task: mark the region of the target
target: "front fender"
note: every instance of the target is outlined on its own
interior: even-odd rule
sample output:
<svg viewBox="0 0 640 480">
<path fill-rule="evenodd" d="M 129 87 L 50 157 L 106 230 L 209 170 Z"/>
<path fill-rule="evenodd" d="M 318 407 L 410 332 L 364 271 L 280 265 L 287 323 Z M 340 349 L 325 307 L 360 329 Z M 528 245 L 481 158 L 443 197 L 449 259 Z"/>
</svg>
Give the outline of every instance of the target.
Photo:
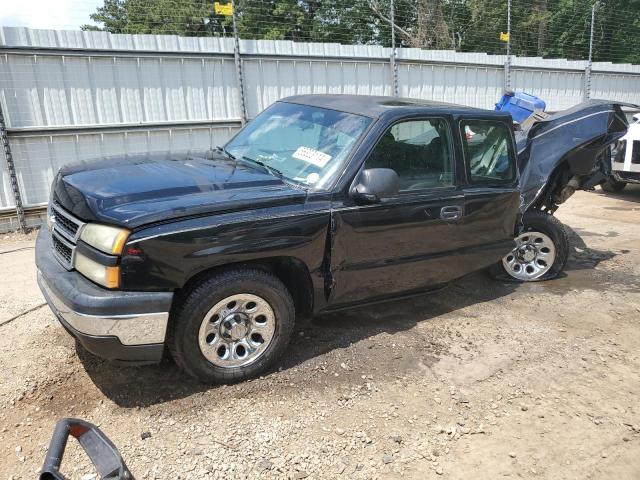
<svg viewBox="0 0 640 480">
<path fill-rule="evenodd" d="M 220 266 L 276 257 L 291 257 L 305 264 L 312 277 L 319 275 L 324 253 L 326 234 L 329 223 L 329 208 L 316 205 L 311 209 L 308 204 L 298 207 L 289 207 L 264 211 L 239 212 L 186 220 L 145 229 L 135 232 L 127 243 L 122 261 L 122 289 L 127 290 L 153 290 L 164 291 L 182 288 L 191 278 L 206 270 Z"/>
</svg>

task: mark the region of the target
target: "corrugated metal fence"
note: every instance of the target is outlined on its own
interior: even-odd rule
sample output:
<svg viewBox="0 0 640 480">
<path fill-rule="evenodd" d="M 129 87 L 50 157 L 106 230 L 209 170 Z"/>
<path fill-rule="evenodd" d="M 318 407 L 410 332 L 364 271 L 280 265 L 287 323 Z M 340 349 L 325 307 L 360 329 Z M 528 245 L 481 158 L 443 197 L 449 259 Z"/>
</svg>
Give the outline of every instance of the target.
<svg viewBox="0 0 640 480">
<path fill-rule="evenodd" d="M 6 27 L 0 29 L 0 106 L 4 114 L 7 140 L 12 153 L 22 203 L 27 207 L 46 204 L 53 175 L 61 165 L 81 159 L 146 152 L 168 152 L 201 150 L 223 143 L 242 123 L 241 97 L 233 53 L 233 39 L 143 35 L 119 35 L 97 32 L 37 30 Z M 278 99 L 289 95 L 311 93 L 336 93 L 392 95 L 391 49 L 376 46 L 304 43 L 245 39 L 240 43 L 246 108 L 250 118 Z M 506 56 L 413 49 L 397 49 L 397 84 L 400 96 L 444 101 L 490 109 L 503 92 Z M 585 62 L 513 57 L 510 72 L 514 89 L 544 97 L 550 110 L 565 109 L 585 99 Z M 640 103 L 640 66 L 594 62 L 590 81 L 591 97 Z M 5 157 L 0 160 L 0 211 L 12 211 L 16 205 Z"/>
</svg>

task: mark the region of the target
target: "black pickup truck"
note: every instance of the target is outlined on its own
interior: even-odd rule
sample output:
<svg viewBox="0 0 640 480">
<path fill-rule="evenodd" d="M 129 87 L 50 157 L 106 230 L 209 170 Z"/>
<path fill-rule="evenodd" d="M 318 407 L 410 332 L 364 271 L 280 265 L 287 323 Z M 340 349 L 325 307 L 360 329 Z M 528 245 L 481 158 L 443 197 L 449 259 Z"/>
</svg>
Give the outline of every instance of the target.
<svg viewBox="0 0 640 480">
<path fill-rule="evenodd" d="M 285 353 L 297 317 L 420 292 L 444 285 L 471 272 L 489 268 L 494 274 L 520 281 L 551 279 L 561 271 L 568 256 L 568 242 L 562 226 L 551 214 L 575 189 L 592 187 L 608 177 L 602 151 L 625 133 L 628 125 L 620 105 L 593 101 L 546 118 L 534 119 L 515 131 L 509 114 L 438 103 L 385 97 L 326 95 L 288 97 L 267 108 L 224 146 L 199 154 L 112 158 L 63 166 L 53 183 L 48 226 L 39 233 L 36 251 L 39 285 L 62 325 L 94 355 L 130 363 L 159 362 L 166 346 L 179 366 L 202 381 L 226 382 L 256 376 Z"/>
</svg>

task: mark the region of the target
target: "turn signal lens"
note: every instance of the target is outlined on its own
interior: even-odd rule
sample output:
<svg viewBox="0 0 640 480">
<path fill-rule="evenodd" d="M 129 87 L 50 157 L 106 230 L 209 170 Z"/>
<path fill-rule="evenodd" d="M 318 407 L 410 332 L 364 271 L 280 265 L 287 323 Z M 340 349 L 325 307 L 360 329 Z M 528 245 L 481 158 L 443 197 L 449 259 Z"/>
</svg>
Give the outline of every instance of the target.
<svg viewBox="0 0 640 480">
<path fill-rule="evenodd" d="M 77 251 L 75 258 L 75 269 L 89 279 L 98 284 L 110 289 L 114 289 L 119 287 L 120 273 L 120 268 L 117 266 L 105 266 L 98 263 L 82 254 Z"/>
</svg>

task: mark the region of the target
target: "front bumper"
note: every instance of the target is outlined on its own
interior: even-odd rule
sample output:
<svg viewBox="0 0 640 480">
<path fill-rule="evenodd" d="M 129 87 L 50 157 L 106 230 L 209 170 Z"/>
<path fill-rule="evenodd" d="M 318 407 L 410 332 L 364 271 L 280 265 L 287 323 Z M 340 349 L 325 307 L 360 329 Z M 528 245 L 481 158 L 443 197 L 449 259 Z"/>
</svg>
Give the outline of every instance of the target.
<svg viewBox="0 0 640 480">
<path fill-rule="evenodd" d="M 164 343 L 170 308 L 173 298 L 173 292 L 145 292 L 111 291 L 95 285 L 76 271 L 68 271 L 53 257 L 51 235 L 46 228 L 42 228 L 36 241 L 36 263 L 38 270 L 38 283 L 49 306 L 66 330 L 73 336 L 89 351 L 105 359 L 131 363 L 156 363 L 161 360 L 164 348 Z"/>
</svg>

